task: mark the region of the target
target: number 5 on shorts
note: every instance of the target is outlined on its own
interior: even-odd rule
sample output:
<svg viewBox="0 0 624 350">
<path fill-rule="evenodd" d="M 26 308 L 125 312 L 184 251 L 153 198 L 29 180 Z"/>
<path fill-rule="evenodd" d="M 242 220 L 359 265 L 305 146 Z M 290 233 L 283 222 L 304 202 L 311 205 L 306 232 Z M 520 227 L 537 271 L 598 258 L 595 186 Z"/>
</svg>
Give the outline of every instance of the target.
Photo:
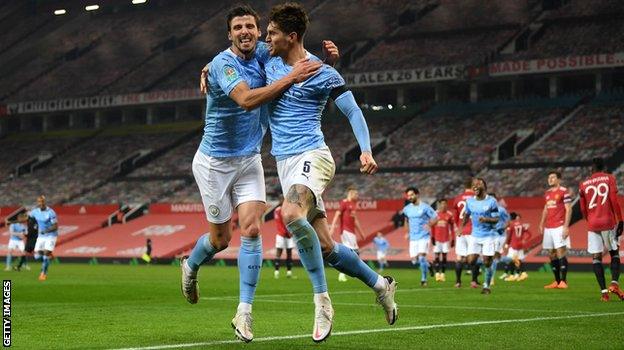
<svg viewBox="0 0 624 350">
<path fill-rule="evenodd" d="M 310 172 L 310 168 L 311 162 L 309 161 L 304 161 L 303 166 L 303 171 L 304 173 L 308 173 Z"/>
</svg>

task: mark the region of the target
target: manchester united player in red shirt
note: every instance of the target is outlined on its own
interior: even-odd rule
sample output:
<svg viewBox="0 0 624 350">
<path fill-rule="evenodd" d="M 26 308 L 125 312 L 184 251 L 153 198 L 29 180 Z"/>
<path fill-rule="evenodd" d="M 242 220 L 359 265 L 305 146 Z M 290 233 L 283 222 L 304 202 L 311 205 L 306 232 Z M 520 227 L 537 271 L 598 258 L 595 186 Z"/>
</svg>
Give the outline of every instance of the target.
<svg viewBox="0 0 624 350">
<path fill-rule="evenodd" d="M 357 208 L 358 192 L 354 186 L 349 186 L 347 190 L 347 197 L 340 202 L 340 208 L 337 210 L 332 222 L 331 230 L 332 234 L 336 228 L 340 228 L 341 236 L 341 240 L 344 246 L 353 250 L 359 254 L 358 238 L 360 239 L 364 239 L 363 233 L 356 215 Z M 343 282 L 347 280 L 346 275 L 340 272 L 338 280 Z"/>
<path fill-rule="evenodd" d="M 445 276 L 445 272 L 447 261 L 447 254 L 451 245 L 452 247 L 454 243 L 455 222 L 453 213 L 448 210 L 448 204 L 446 199 L 440 199 L 437 203 L 437 218 L 436 222 L 432 228 L 432 243 L 434 247 L 433 251 L 435 258 L 434 262 L 435 276 L 435 280 L 444 282 L 446 280 Z"/>
<path fill-rule="evenodd" d="M 509 276 L 505 278 L 505 281 L 520 281 L 525 280 L 528 276 L 522 267 L 522 263 L 525 257 L 525 251 L 527 248 L 527 242 L 532 236 L 528 229 L 528 224 L 522 223 L 521 220 L 521 216 L 515 212 L 511 212 L 510 217 L 511 221 L 507 229 L 508 233 L 505 244 L 505 248 L 508 248 L 507 258 L 509 262 L 506 271 L 509 271 Z M 514 269 L 516 273 L 512 273 Z"/>
<path fill-rule="evenodd" d="M 569 190 L 561 185 L 561 173 L 557 171 L 551 171 L 548 175 L 548 184 L 550 187 L 544 194 L 545 204 L 539 227 L 540 234 L 543 234 L 543 248 L 549 251 L 552 270 L 556 280 L 550 284 L 545 286 L 546 289 L 552 289 L 556 288 L 563 289 L 567 289 L 567 276 L 568 262 L 566 256 L 566 251 L 570 246 L 569 231 L 569 227 L 572 211 L 571 205 L 572 199 Z"/>
<path fill-rule="evenodd" d="M 601 289 L 601 300 L 609 301 L 609 291 L 617 295 L 620 299 L 624 301 L 624 292 L 620 289 L 618 284 L 620 269 L 619 246 L 618 240 L 623 230 L 622 212 L 617 197 L 617 186 L 614 176 L 605 172 L 605 166 L 602 158 L 594 158 L 593 163 L 592 176 L 580 183 L 579 190 L 581 211 L 588 224 L 588 253 L 592 254 L 594 272 Z M 605 249 L 609 251 L 611 258 L 612 281 L 607 291 L 602 260 L 602 256 Z"/>
<path fill-rule="evenodd" d="M 274 263 L 275 268 L 274 275 L 275 279 L 279 278 L 280 261 L 283 250 L 286 250 L 286 258 L 287 278 L 292 278 L 292 268 L 293 264 L 292 259 L 292 250 L 295 246 L 294 240 L 286 228 L 282 218 L 281 209 L 281 203 L 283 202 L 283 198 L 281 198 L 280 204 L 274 211 L 274 217 L 276 224 L 276 255 Z"/>
<path fill-rule="evenodd" d="M 467 222 L 463 229 L 460 230 L 459 224 L 463 219 L 465 211 L 466 200 L 469 198 L 474 197 L 474 192 L 472 189 L 472 178 L 468 178 L 464 184 L 464 192 L 453 199 L 453 201 L 455 216 L 454 220 L 457 225 L 455 250 L 457 258 L 455 266 L 456 280 L 455 288 L 461 287 L 461 277 L 463 266 L 467 262 L 468 250 L 471 237 L 471 221 Z M 473 282 L 470 284 L 477 288 L 479 284 L 476 282 L 477 276 L 473 276 Z"/>
</svg>

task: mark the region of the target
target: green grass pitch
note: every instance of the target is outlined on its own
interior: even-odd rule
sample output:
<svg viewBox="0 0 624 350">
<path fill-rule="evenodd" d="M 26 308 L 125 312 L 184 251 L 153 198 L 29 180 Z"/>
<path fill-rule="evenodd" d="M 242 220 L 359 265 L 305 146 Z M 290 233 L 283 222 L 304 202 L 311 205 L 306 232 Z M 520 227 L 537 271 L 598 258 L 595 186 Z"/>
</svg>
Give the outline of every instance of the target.
<svg viewBox="0 0 624 350">
<path fill-rule="evenodd" d="M 429 287 L 420 288 L 418 269 L 391 269 L 386 271 L 400 282 L 396 298 L 399 305 L 399 319 L 393 327 L 387 325 L 380 307 L 374 303 L 374 293 L 355 279 L 340 284 L 335 270 L 327 267 L 327 277 L 335 311 L 333 335 L 325 342 L 317 345 L 311 341 L 313 307 L 310 282 L 302 269 L 295 269 L 296 279 L 274 279 L 272 268 L 263 268 L 254 308 L 254 341 L 248 345 L 235 340 L 230 324 L 238 301 L 238 274 L 235 267 L 204 266 L 200 272 L 201 301 L 195 305 L 188 304 L 180 294 L 179 267 L 170 266 L 86 265 L 61 263 L 51 265 L 48 281 L 37 281 L 38 266 L 33 264 L 33 271 L 2 272 L 3 279 L 12 279 L 12 342 L 15 349 L 105 349 L 138 348 L 165 349 L 182 347 L 196 349 L 388 349 L 443 348 L 513 349 L 522 348 L 590 349 L 599 348 L 609 349 L 624 348 L 624 303 L 613 297 L 609 303 L 600 302 L 598 289 L 593 274 L 572 271 L 569 275 L 570 290 L 543 290 L 543 285 L 551 281 L 551 274 L 532 272 L 525 282 L 504 282 L 497 280 L 491 295 L 481 295 L 478 290 L 467 288 L 455 289 L 452 282 L 438 283 L 430 280 Z M 447 275 L 448 280 L 453 280 L 451 271 Z"/>
</svg>

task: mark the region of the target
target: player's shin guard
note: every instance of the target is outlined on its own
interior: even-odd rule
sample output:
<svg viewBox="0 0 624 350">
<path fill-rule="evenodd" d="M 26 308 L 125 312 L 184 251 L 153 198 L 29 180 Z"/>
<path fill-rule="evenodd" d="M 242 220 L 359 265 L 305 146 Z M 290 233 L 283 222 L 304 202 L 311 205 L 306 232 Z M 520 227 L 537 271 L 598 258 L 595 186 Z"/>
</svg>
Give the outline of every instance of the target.
<svg viewBox="0 0 624 350">
<path fill-rule="evenodd" d="M 373 288 L 378 278 L 378 274 L 362 261 L 356 253 L 342 244 L 336 243 L 332 251 L 325 258 L 328 263 L 339 271 L 349 276 L 360 279 L 363 282 L 369 287 Z"/>
<path fill-rule="evenodd" d="M 427 259 L 426 261 L 426 257 L 421 255 L 418 259 L 420 264 L 419 267 L 421 271 L 421 282 L 426 281 L 427 279 L 427 274 L 429 265 Z"/>
<path fill-rule="evenodd" d="M 461 283 L 461 276 L 462 272 L 463 264 L 462 262 L 456 262 L 455 265 L 456 283 Z"/>
<path fill-rule="evenodd" d="M 198 240 L 189 257 L 186 261 L 188 265 L 191 270 L 197 272 L 200 266 L 201 265 L 211 260 L 214 255 L 218 252 L 213 246 L 210 242 L 210 234 L 206 234 L 201 236 Z"/>
<path fill-rule="evenodd" d="M 41 258 L 43 258 L 42 267 L 41 266 L 41 271 L 43 274 L 47 274 L 50 261 L 49 257 L 45 255 Z"/>
<path fill-rule="evenodd" d="M 602 263 L 602 261 L 598 259 L 593 259 L 592 263 L 594 272 L 601 290 L 602 291 L 606 290 L 606 285 L 604 273 L 604 269 Z"/>
<path fill-rule="evenodd" d="M 560 260 L 555 258 L 556 259 L 551 259 L 551 266 L 555 279 L 555 280 L 558 284 L 561 280 L 560 271 Z"/>
<path fill-rule="evenodd" d="M 619 281 L 620 269 L 620 259 L 618 250 L 613 250 L 615 251 L 610 251 L 611 259 L 610 266 L 612 278 L 612 281 L 617 282 Z"/>
<path fill-rule="evenodd" d="M 561 280 L 565 282 L 566 281 L 567 281 L 568 262 L 568 261 L 566 256 L 563 257 L 559 259 L 560 262 Z"/>
<path fill-rule="evenodd" d="M 493 264 L 491 266 L 487 267 L 485 267 L 485 275 L 484 282 L 483 284 L 484 288 L 490 288 L 490 286 L 492 279 L 494 275 Z"/>
<path fill-rule="evenodd" d="M 500 259 L 493 259 L 490 269 L 491 269 L 491 274 L 490 278 L 492 278 L 495 276 L 497 267 L 499 260 Z M 491 280 L 488 280 L 488 286 L 491 282 Z"/>
<path fill-rule="evenodd" d="M 241 245 L 238 258 L 238 262 L 240 282 L 240 302 L 243 303 L 252 304 L 260 275 L 260 271 L 262 263 L 262 241 L 260 237 L 250 238 L 252 237 L 241 237 Z"/>
<path fill-rule="evenodd" d="M 318 294 L 327 292 L 327 284 L 325 276 L 320 244 L 317 234 L 313 228 L 306 219 L 302 218 L 292 222 L 287 225 L 288 230 L 295 238 L 301 262 L 308 274 L 313 286 L 314 293 Z"/>
</svg>

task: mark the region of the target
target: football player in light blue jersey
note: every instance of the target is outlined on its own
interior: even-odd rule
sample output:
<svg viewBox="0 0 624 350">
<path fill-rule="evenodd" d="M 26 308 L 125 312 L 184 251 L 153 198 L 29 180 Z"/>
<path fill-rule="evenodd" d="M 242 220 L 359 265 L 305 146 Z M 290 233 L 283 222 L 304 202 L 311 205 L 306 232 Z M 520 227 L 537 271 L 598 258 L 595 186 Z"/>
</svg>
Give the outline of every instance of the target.
<svg viewBox="0 0 624 350">
<path fill-rule="evenodd" d="M 406 218 L 408 232 L 406 236 L 409 240 L 409 254 L 413 264 L 415 265 L 417 260 L 419 263 L 419 267 L 421 271 L 421 286 L 427 286 L 427 275 L 429 264 L 426 258 L 429 248 L 429 243 L 431 239 L 431 228 L 436 222 L 438 216 L 436 211 L 428 204 L 420 200 L 419 195 L 419 190 L 414 187 L 408 187 L 405 192 L 407 199 L 410 203 L 404 207 L 403 212 Z"/>
<path fill-rule="evenodd" d="M 21 256 L 24 254 L 25 246 L 25 240 L 27 233 L 27 228 L 26 224 L 28 217 L 26 213 L 22 213 L 18 215 L 17 222 L 12 223 L 9 227 L 9 232 L 10 236 L 8 246 L 8 252 L 6 258 L 6 264 L 5 271 L 10 271 L 12 266 L 12 261 L 13 255 Z"/>
<path fill-rule="evenodd" d="M 481 178 L 475 178 L 473 181 L 473 188 L 475 196 L 467 199 L 466 203 L 464 219 L 462 221 L 462 229 L 470 219 L 472 224 L 472 239 L 468 250 L 469 258 L 469 263 L 474 266 L 479 255 L 481 255 L 486 272 L 482 290 L 482 294 L 491 294 L 490 283 L 492 276 L 492 270 L 491 266 L 496 246 L 496 241 L 498 234 L 496 230 L 496 226 L 499 220 L 498 215 L 498 204 L 496 199 L 486 194 L 487 186 L 486 182 Z M 478 270 L 473 269 L 473 273 L 478 273 Z"/>
<path fill-rule="evenodd" d="M 54 210 L 46 205 L 46 199 L 44 195 L 40 195 L 37 199 L 37 207 L 29 212 L 29 216 L 36 220 L 38 227 L 38 237 L 35 244 L 35 251 L 37 255 L 42 257 L 42 263 L 41 272 L 39 276 L 39 281 L 46 281 L 48 270 L 53 250 L 54 250 L 58 235 L 58 227 L 57 216 Z"/>
<path fill-rule="evenodd" d="M 505 207 L 505 202 L 502 198 L 498 199 L 497 195 L 494 193 L 487 194 L 497 200 L 498 206 L 498 214 L 499 219 L 495 227 L 496 233 L 497 231 L 495 252 L 492 263 L 492 280 L 490 285 L 493 285 L 496 273 L 498 263 L 500 262 L 504 249 L 505 244 L 507 236 L 506 235 L 507 227 L 509 223 L 510 216 Z M 508 276 L 503 275 L 501 279 L 503 279 Z"/>
<path fill-rule="evenodd" d="M 289 231 L 295 237 L 301 261 L 309 276 L 313 286 L 315 309 L 313 340 L 319 342 L 328 337 L 332 329 L 333 312 L 324 273 L 323 259 L 341 272 L 361 280 L 376 292 L 377 299 L 384 309 L 387 322 L 392 325 L 396 321 L 397 309 L 393 299 L 397 283 L 390 277 L 382 277 L 365 264 L 352 250 L 332 240 L 322 199 L 323 192 L 334 176 L 335 164 L 321 132 L 321 115 L 328 98 L 332 98 L 340 110 L 349 120 L 361 149 L 361 173 L 374 174 L 378 167 L 372 156 L 368 129 L 362 113 L 351 92 L 346 89 L 344 80 L 336 70 L 324 64 L 319 73 L 308 79 L 287 89 L 281 97 L 271 103 L 269 120 L 272 137 L 272 153 L 277 159 L 278 173 L 285 199 L 282 209 L 282 217 Z M 267 83 L 272 84 L 291 72 L 295 63 L 302 59 L 319 60 L 307 52 L 303 45 L 303 38 L 309 21 L 304 9 L 296 2 L 274 6 L 270 13 L 266 39 L 271 57 L 266 66 Z"/>
<path fill-rule="evenodd" d="M 199 238 L 189 257 L 184 257 L 181 262 L 182 276 L 182 292 L 187 301 L 193 304 L 198 302 L 197 273 L 201 264 L 208 262 L 218 252 L 226 248 L 231 238 L 231 218 L 234 208 L 238 211 L 241 233 L 241 244 L 238 260 L 240 279 L 240 298 L 236 314 L 231 323 L 237 338 L 245 342 L 253 340 L 251 310 L 262 262 L 262 243 L 260 235 L 261 218 L 266 208 L 264 173 L 261 162 L 260 147 L 267 125 L 267 107 L 262 105 L 279 96 L 288 86 L 306 79 L 318 71 L 320 62 L 299 61 L 291 73 L 269 86 L 265 86 L 265 76 L 262 62 L 257 59 L 256 46 L 260 35 L 258 14 L 249 6 L 237 6 L 230 10 L 227 17 L 228 38 L 232 43 L 231 47 L 217 55 L 212 61 L 207 72 L 207 106 L 203 138 L 193 161 L 193 173 L 199 188 L 209 224 L 209 232 Z"/>
<path fill-rule="evenodd" d="M 382 272 L 384 268 L 388 266 L 387 257 L 387 253 L 390 247 L 388 240 L 384 237 L 382 232 L 378 232 L 376 236 L 373 240 L 377 253 L 377 259 L 379 267 L 379 271 Z"/>
</svg>

